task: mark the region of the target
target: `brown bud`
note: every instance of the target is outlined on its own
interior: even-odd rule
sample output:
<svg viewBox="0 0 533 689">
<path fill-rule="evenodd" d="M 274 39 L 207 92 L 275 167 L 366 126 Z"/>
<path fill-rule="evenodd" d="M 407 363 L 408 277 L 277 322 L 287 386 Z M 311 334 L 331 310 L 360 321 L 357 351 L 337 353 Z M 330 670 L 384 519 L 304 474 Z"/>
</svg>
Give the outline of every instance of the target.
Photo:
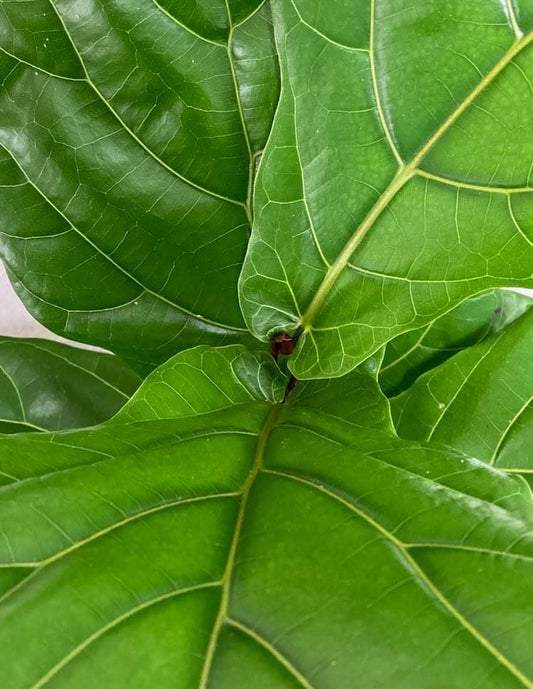
<svg viewBox="0 0 533 689">
<path fill-rule="evenodd" d="M 271 351 L 272 355 L 276 360 L 280 355 L 287 356 L 292 355 L 295 349 L 296 344 L 293 338 L 286 334 L 280 334 L 275 336 L 271 343 Z"/>
</svg>

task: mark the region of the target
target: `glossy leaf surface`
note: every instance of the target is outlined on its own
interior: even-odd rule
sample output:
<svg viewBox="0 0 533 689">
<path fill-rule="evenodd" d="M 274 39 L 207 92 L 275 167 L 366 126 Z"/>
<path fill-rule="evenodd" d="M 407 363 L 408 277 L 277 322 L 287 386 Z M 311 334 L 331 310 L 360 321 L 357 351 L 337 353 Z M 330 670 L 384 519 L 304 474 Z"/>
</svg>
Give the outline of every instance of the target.
<svg viewBox="0 0 533 689">
<path fill-rule="evenodd" d="M 440 442 L 506 470 L 533 470 L 533 410 L 531 403 L 533 396 L 533 311 L 531 309 L 501 332 L 449 359 L 446 363 L 422 376 L 411 388 L 391 401 L 394 416 L 398 432 L 402 437 Z"/>
<path fill-rule="evenodd" d="M 279 331 L 301 336 L 290 368 L 297 378 L 342 376 L 396 335 L 424 326 L 471 295 L 493 286 L 531 286 L 533 209 L 533 39 L 530 4 L 496 0 L 450 0 L 444 3 L 424 0 L 333 0 L 326 5 L 299 0 L 272 0 L 278 54 L 282 67 L 282 93 L 272 132 L 262 160 L 256 184 L 254 229 L 241 280 L 241 302 L 248 324 L 258 337 L 266 340 Z"/>
<path fill-rule="evenodd" d="M 494 290 L 475 297 L 464 302 L 448 313 L 421 329 L 405 333 L 388 343 L 379 375 L 380 386 L 389 397 L 396 395 L 411 386 L 420 375 L 432 369 L 463 349 L 471 346 L 503 328 L 519 316 L 533 304 L 533 297 L 508 290 Z"/>
<path fill-rule="evenodd" d="M 160 363 L 178 350 L 202 343 L 250 342 L 238 304 L 236 284 L 249 235 L 251 185 L 256 161 L 268 134 L 278 93 L 278 75 L 268 6 L 258 0 L 206 1 L 141 0 L 34 0 L 1 3 L 0 13 L 0 249 L 15 286 L 30 311 L 49 328 L 73 339 L 93 343 L 149 364 Z"/>
<path fill-rule="evenodd" d="M 114 420 L 95 429 L 73 433 L 33 434 L 0 439 L 0 517 L 2 525 L 0 583 L 4 591 L 0 607 L 0 678 L 11 689 L 167 688 L 253 689 L 351 689 L 359 676 L 367 688 L 395 687 L 512 689 L 532 685 L 533 669 L 530 647 L 533 594 L 532 501 L 524 482 L 457 453 L 403 441 L 387 431 L 387 403 L 370 374 L 357 371 L 336 381 L 299 383 L 283 404 L 287 381 L 270 359 L 233 347 L 215 351 L 202 347 L 179 355 L 153 374 Z"/>
<path fill-rule="evenodd" d="M 141 378 L 124 363 L 117 358 L 107 354 L 83 350 L 47 340 L 0 337 L 0 433 L 79 428 L 95 425 L 110 418 L 126 403 L 141 383 Z"/>
</svg>

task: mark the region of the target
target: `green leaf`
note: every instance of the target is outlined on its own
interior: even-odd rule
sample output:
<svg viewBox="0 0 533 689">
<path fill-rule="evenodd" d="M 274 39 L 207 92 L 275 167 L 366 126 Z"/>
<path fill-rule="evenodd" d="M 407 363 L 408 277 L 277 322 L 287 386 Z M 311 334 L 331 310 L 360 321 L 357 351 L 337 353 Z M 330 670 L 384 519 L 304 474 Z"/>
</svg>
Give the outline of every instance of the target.
<svg viewBox="0 0 533 689">
<path fill-rule="evenodd" d="M 406 438 L 435 441 L 443 443 L 507 471 L 527 470 L 533 472 L 533 410 L 531 403 L 533 392 L 533 311 L 531 309 L 505 329 L 482 342 L 456 355 L 439 367 L 420 377 L 413 387 L 391 401 L 394 418 L 399 435 Z"/>
<path fill-rule="evenodd" d="M 5 482 L 0 494 L 0 583 L 4 591 L 0 609 L 0 678 L 8 689 L 170 688 L 175 689 L 290 689 L 353 688 L 355 678 L 364 677 L 364 687 L 512 689 L 532 685 L 533 665 L 530 649 L 533 591 L 532 500 L 523 481 L 455 452 L 404 441 L 376 426 L 376 408 L 388 405 L 377 389 L 375 375 L 359 370 L 339 380 L 299 383 L 283 403 L 287 381 L 270 358 L 233 346 L 216 351 L 202 347 L 180 354 L 151 375 L 119 415 L 99 428 L 69 433 L 19 435 L 0 439 L 0 469 Z"/>
<path fill-rule="evenodd" d="M 528 0 L 516 17 L 511 1 L 451 0 L 445 3 L 422 0 L 333 1 L 323 6 L 304 0 L 272 0 L 277 48 L 282 68 L 282 95 L 256 183 L 254 228 L 240 283 L 241 302 L 248 325 L 261 340 L 283 331 L 300 339 L 290 366 L 296 378 L 341 376 L 394 337 L 427 324 L 465 299 L 488 288 L 532 284 L 533 172 L 533 37 Z"/>
<path fill-rule="evenodd" d="M 0 337 L 0 433 L 22 432 L 36 430 L 58 430 L 92 426 L 110 418 L 126 403 L 141 383 L 141 378 L 124 363 L 115 357 L 102 353 L 82 350 L 47 340 Z"/>
<path fill-rule="evenodd" d="M 18 292 L 30 311 L 47 327 L 70 338 L 99 345 L 148 364 L 157 364 L 181 349 L 200 343 L 255 342 L 246 330 L 238 304 L 236 284 L 248 240 L 251 215 L 251 188 L 256 162 L 269 132 L 279 88 L 269 6 L 257 0 L 210 1 L 132 0 L 110 2 L 78 0 L 33 0 L 23 3 L 1 3 L 0 22 L 0 249 Z"/>
<path fill-rule="evenodd" d="M 405 333 L 388 343 L 379 376 L 380 385 L 389 398 L 398 394 L 411 386 L 420 375 L 436 367 L 461 350 L 473 345 L 505 327 L 533 304 L 533 300 L 530 296 L 507 290 L 494 290 L 477 296 L 464 302 L 448 313 L 423 328 Z"/>
</svg>

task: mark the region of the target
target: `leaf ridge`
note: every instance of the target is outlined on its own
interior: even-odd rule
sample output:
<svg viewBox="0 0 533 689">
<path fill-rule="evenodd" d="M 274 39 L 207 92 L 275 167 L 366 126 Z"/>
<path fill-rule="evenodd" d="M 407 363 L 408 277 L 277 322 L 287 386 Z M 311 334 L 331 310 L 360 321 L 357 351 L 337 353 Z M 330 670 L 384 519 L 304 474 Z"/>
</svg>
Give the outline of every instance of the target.
<svg viewBox="0 0 533 689">
<path fill-rule="evenodd" d="M 0 596 L 0 606 L 7 600 L 19 589 L 23 586 L 26 582 L 34 577 L 38 571 L 38 568 L 35 569 L 6 591 Z M 25 566 L 20 566 L 21 570 Z M 17 567 L 13 565 L 9 567 Z"/>
<path fill-rule="evenodd" d="M 505 333 L 504 329 L 494 340 L 494 341 L 484 354 L 477 360 L 475 364 L 464 378 L 462 382 L 458 387 L 449 401 L 445 405 L 427 437 L 427 441 L 430 441 L 442 420 L 468 381 L 482 363 L 492 352 Z"/>
<path fill-rule="evenodd" d="M 506 8 L 509 20 L 516 37 L 519 39 L 523 36 L 523 31 L 520 29 L 516 15 L 513 5 L 513 0 L 506 0 Z"/>
<path fill-rule="evenodd" d="M 46 433 L 47 429 L 25 421 L 17 420 L 10 419 L 0 418 L 0 422 L 4 422 L 10 424 L 12 424 L 16 426 L 27 427 L 27 428 Z M 1 471 L 0 474 L 5 475 Z"/>
<path fill-rule="evenodd" d="M 55 78 L 60 79 L 67 81 L 74 82 L 81 82 L 83 83 L 87 80 L 84 78 L 70 77 L 54 73 L 51 72 L 28 61 L 9 51 L 2 46 L 0 46 L 0 52 L 2 52 L 9 57 L 18 61 L 19 62 L 28 66 L 34 70 L 38 70 L 43 73 Z M 7 186 L 6 184 L 1 186 Z"/>
<path fill-rule="evenodd" d="M 130 396 L 107 380 L 98 375 L 96 372 L 88 369 L 61 355 L 57 352 L 40 346 L 34 341 L 25 343 L 27 347 L 32 347 L 66 363 L 66 364 L 83 372 L 99 381 L 109 388 L 114 390 L 127 400 L 129 400 Z"/>
<path fill-rule="evenodd" d="M 307 28 L 328 42 L 344 50 L 352 52 L 360 52 L 367 53 L 370 51 L 365 48 L 356 48 L 339 42 L 329 37 L 323 33 L 304 19 L 294 1 L 295 0 L 290 0 L 294 10 L 298 17 L 300 22 Z"/>
<path fill-rule="evenodd" d="M 15 562 L 8 566 L 27 567 L 35 567 L 39 571 L 76 550 L 134 521 L 138 520 L 155 513 L 178 506 L 210 500 L 222 499 L 236 497 L 242 494 L 240 490 L 234 492 L 216 493 L 197 496 L 189 498 L 180 498 L 168 501 L 132 514 L 119 521 L 112 523 L 100 530 L 92 533 L 87 537 L 73 542 L 66 548 L 58 552 L 44 560 L 36 562 Z"/>
<path fill-rule="evenodd" d="M 533 246 L 533 241 L 529 239 L 527 235 L 520 225 L 515 215 L 512 205 L 512 199 L 509 194 L 507 198 L 508 211 L 512 221 L 516 229 L 526 242 Z"/>
<path fill-rule="evenodd" d="M 406 468 L 406 467 L 395 465 L 385 459 L 380 458 L 377 452 L 365 452 L 366 456 L 380 464 L 393 469 L 415 481 L 427 481 L 431 483 L 437 483 L 441 480 L 447 477 L 466 472 L 457 471 L 439 476 L 428 477 Z M 346 447 L 346 444 L 306 428 L 297 424 L 280 424 L 280 427 L 291 427 L 309 432 L 314 435 L 340 446 Z M 443 483 L 442 485 L 447 491 L 456 495 L 463 499 L 472 500 L 473 495 Z M 264 469 L 263 472 L 284 475 L 288 477 L 300 478 L 304 481 L 310 482 L 316 485 L 309 479 L 296 474 L 270 469 Z M 482 498 L 473 498 L 489 506 L 493 509 L 505 512 L 505 509 L 494 503 Z M 409 449 L 416 451 L 424 448 L 423 446 L 416 446 Z M 471 461 L 478 462 L 480 466 L 484 466 L 484 462 L 471 458 Z M 444 446 L 442 446 L 444 450 L 450 450 Z M 404 525 L 400 524 L 397 529 Z"/>
<path fill-rule="evenodd" d="M 106 453 L 86 447 L 82 447 L 59 442 L 50 434 L 50 441 L 61 447 L 68 447 L 80 451 L 88 450 L 89 453 L 102 455 L 102 459 L 98 459 L 92 462 L 75 465 L 50 471 L 44 474 L 32 476 L 22 479 L 14 479 L 16 487 L 33 481 L 41 481 L 51 476 L 75 471 L 81 468 L 85 468 L 92 467 L 106 461 L 112 461 L 115 457 Z M 251 436 L 256 434 L 250 432 L 231 429 L 219 431 L 211 430 L 203 434 L 192 434 L 185 437 L 179 437 L 171 442 L 172 445 L 213 436 L 218 435 L 242 435 Z M 13 487 L 13 483 L 5 486 L 0 486 L 0 493 Z M 129 423 L 120 424 L 124 426 L 143 423 L 143 421 L 133 421 Z M 61 432 L 58 436 L 61 437 Z M 35 439 L 40 441 L 40 438 Z M 203 412 L 206 414 L 210 412 Z"/>
<path fill-rule="evenodd" d="M 12 377 L 0 363 L 0 372 L 3 373 L 11 385 L 14 391 L 18 401 L 23 422 L 27 424 L 27 419 L 26 412 L 20 392 L 15 382 Z M 16 422 L 16 419 L 9 420 Z"/>
<path fill-rule="evenodd" d="M 300 173 L 302 196 L 301 202 L 304 208 L 307 219 L 313 240 L 323 263 L 328 270 L 331 264 L 327 259 L 319 240 L 307 200 L 306 185 L 301 156 L 298 144 L 298 137 L 296 119 L 294 116 L 294 129 L 295 145 L 294 147 L 298 161 L 298 166 Z M 294 103 L 294 93 L 289 79 L 285 79 L 281 76 L 282 89 L 287 88 L 291 93 L 292 98 Z M 299 309 L 297 301 L 292 289 L 290 289 L 296 309 Z M 284 265 L 282 261 L 279 261 L 287 282 L 289 285 Z"/>
<path fill-rule="evenodd" d="M 473 283 L 481 279 L 486 276 L 478 276 L 474 278 L 439 279 L 416 279 L 400 275 L 395 275 L 378 271 L 374 271 L 348 262 L 345 266 L 357 272 L 375 276 L 388 280 L 393 280 L 406 282 L 410 284 L 446 284 L 469 283 Z M 335 330 L 339 326 L 333 326 L 329 327 L 321 328 L 318 327 L 314 330 Z"/>
<path fill-rule="evenodd" d="M 253 182 L 254 170 L 254 155 L 251 144 L 240 96 L 239 87 L 234 65 L 232 51 L 233 32 L 235 27 L 232 22 L 232 18 L 228 0 L 225 0 L 225 4 L 230 28 L 226 49 L 234 91 L 246 146 L 249 158 L 248 169 L 248 187 L 245 207 L 249 223 L 252 224 L 252 213 L 251 206 Z"/>
<path fill-rule="evenodd" d="M 529 556 L 517 553 L 506 551 L 499 551 L 487 548 L 484 548 L 454 544 L 440 543 L 406 543 L 405 547 L 410 549 L 421 548 L 425 548 L 430 549 L 435 548 L 456 550 L 479 553 L 492 555 L 502 557 L 507 557 L 528 562 L 533 562 L 533 556 Z"/>
</svg>

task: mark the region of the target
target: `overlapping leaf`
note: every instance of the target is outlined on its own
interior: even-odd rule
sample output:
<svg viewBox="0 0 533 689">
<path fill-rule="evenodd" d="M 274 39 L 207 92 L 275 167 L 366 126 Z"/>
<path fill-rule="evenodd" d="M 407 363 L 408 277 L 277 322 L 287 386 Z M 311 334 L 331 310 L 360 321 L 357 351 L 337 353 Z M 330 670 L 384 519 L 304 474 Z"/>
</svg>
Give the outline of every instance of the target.
<svg viewBox="0 0 533 689">
<path fill-rule="evenodd" d="M 0 249 L 16 288 L 31 312 L 51 329 L 75 339 L 101 345 L 148 364 L 159 363 L 178 350 L 200 343 L 250 342 L 238 305 L 236 283 L 248 239 L 251 214 L 251 188 L 256 162 L 269 131 L 278 91 L 277 61 L 274 55 L 269 6 L 259 0 L 198 1 L 148 0 L 32 0 L 28 2 L 3 2 L 0 7 Z"/>
<path fill-rule="evenodd" d="M 533 592 L 532 502 L 525 483 L 464 455 L 400 440 L 389 431 L 388 404 L 378 390 L 374 374 L 357 371 L 339 380 L 299 383 L 285 401 L 287 380 L 269 359 L 233 346 L 217 351 L 202 347 L 179 355 L 152 375 L 114 420 L 88 432 L 19 435 L 0 440 L 0 516 L 1 528 L 0 679 L 10 689 L 164 688 L 352 689 L 355 678 L 364 678 L 365 687 L 503 689 L 530 686 L 533 669 L 530 647 Z"/>
<path fill-rule="evenodd" d="M 92 426 L 110 418 L 126 403 L 141 383 L 141 378 L 124 363 L 115 357 L 106 354 L 78 349 L 62 344 L 45 340 L 0 337 L 0 433 L 21 432 L 35 430 L 57 430 Z"/>
<path fill-rule="evenodd" d="M 432 369 L 463 349 L 471 346 L 502 329 L 533 305 L 533 297 L 509 290 L 492 290 L 465 301 L 453 310 L 421 329 L 405 333 L 388 343 L 380 370 L 379 379 L 381 387 L 390 398 L 411 386 L 420 375 Z"/>
<path fill-rule="evenodd" d="M 484 341 L 456 355 L 444 364 L 423 376 L 408 390 L 392 400 L 392 407 L 398 433 L 403 437 L 441 442 L 508 471 L 521 471 L 533 473 L 533 378 L 532 371 L 533 349 L 533 310 L 529 311 L 506 328 Z"/>
<path fill-rule="evenodd" d="M 241 301 L 248 324 L 258 337 L 266 339 L 281 331 L 301 336 L 290 368 L 298 378 L 338 376 L 350 370 L 394 336 L 425 325 L 471 295 L 493 286 L 530 286 L 533 269 L 533 38 L 530 2 L 451 0 L 445 3 L 422 0 L 333 0 L 326 5 L 302 0 L 272 0 L 278 52 L 282 66 L 282 93 L 271 136 L 261 162 L 256 188 L 256 221 L 241 281 Z"/>
</svg>

